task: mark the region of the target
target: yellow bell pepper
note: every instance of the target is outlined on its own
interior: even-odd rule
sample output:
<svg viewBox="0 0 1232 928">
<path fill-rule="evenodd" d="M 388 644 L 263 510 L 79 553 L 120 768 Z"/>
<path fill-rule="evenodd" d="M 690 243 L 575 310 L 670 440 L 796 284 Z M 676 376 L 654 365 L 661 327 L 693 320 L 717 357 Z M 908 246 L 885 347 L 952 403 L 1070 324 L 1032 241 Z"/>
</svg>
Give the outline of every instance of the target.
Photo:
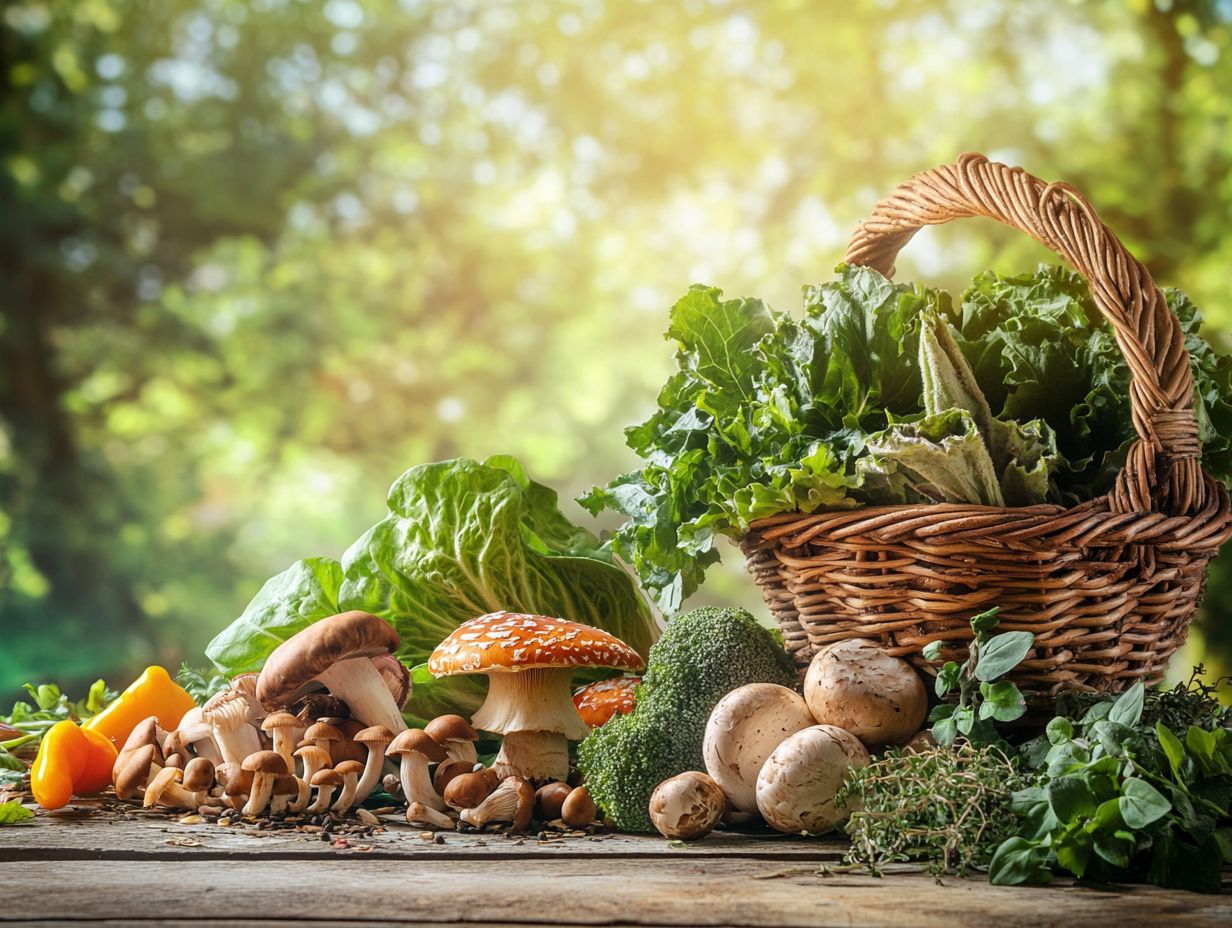
<svg viewBox="0 0 1232 928">
<path fill-rule="evenodd" d="M 60 809 L 75 795 L 87 795 L 100 792 L 110 784 L 112 770 L 117 754 L 117 749 L 108 738 L 99 733 L 82 728 L 72 721 L 67 720 L 57 723 L 44 734 L 31 771 L 31 791 L 39 805 L 48 809 Z"/>
<path fill-rule="evenodd" d="M 100 733 L 117 746 L 122 746 L 136 726 L 151 715 L 157 717 L 159 725 L 166 730 L 174 730 L 185 713 L 196 706 L 194 699 L 170 677 L 167 671 L 159 666 L 151 666 L 107 708 L 90 719 L 82 726 L 85 730 Z"/>
</svg>

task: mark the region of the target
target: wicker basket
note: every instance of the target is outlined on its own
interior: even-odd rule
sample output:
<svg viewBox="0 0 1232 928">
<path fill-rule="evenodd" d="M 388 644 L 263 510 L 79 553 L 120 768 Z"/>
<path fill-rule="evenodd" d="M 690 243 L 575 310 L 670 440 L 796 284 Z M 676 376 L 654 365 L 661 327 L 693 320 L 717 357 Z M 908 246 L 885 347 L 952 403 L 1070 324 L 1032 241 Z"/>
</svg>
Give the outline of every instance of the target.
<svg viewBox="0 0 1232 928">
<path fill-rule="evenodd" d="M 954 642 L 946 658 L 961 655 L 970 636 L 969 617 L 993 605 L 1001 606 L 1001 630 L 1027 629 L 1036 635 L 1036 648 L 1011 676 L 1036 699 L 1064 690 L 1118 692 L 1136 680 L 1157 681 L 1182 642 L 1204 586 L 1206 567 L 1232 532 L 1228 494 L 1197 464 L 1200 451 L 1189 359 L 1180 330 L 1148 272 L 1099 219 L 1091 205 L 1069 185 L 1045 183 L 1023 171 L 968 153 L 952 164 L 916 175 L 879 203 L 855 233 L 844 260 L 892 275 L 896 253 L 921 227 L 971 215 L 995 219 L 1032 237 L 1061 255 L 1089 281 L 1096 302 L 1113 327 L 1132 374 L 1130 393 L 1137 439 L 1110 495 L 1069 508 L 1049 504 L 1013 509 L 957 504 L 880 506 L 847 511 L 784 514 L 756 522 L 740 545 L 797 662 L 804 665 L 818 648 L 838 640 L 869 637 L 928 672 L 936 672 L 920 652 L 933 639 Z"/>
</svg>

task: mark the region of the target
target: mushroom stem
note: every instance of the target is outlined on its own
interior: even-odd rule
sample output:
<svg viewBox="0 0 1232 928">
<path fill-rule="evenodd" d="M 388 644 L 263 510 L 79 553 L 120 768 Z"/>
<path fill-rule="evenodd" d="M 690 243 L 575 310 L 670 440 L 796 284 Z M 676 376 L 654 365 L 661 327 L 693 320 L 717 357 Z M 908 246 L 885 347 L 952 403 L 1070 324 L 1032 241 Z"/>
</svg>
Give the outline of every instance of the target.
<svg viewBox="0 0 1232 928">
<path fill-rule="evenodd" d="M 335 790 L 335 786 L 326 784 L 317 787 L 318 791 L 316 798 L 311 805 L 308 806 L 306 811 L 310 814 L 316 814 L 323 813 L 329 808 L 331 799 Z"/>
<path fill-rule="evenodd" d="M 307 804 L 310 795 L 311 789 L 308 781 L 297 777 L 298 793 L 294 799 L 288 802 L 287 807 L 287 811 L 291 813 L 297 813 L 303 810 Z"/>
<path fill-rule="evenodd" d="M 456 823 L 453 818 L 441 812 L 430 808 L 419 802 L 413 802 L 408 805 L 406 816 L 407 824 L 418 825 L 424 825 L 444 830 L 453 829 Z"/>
<path fill-rule="evenodd" d="M 500 777 L 519 776 L 536 781 L 562 781 L 568 779 L 569 769 L 568 743 L 564 734 L 552 731 L 512 731 L 504 736 L 493 765 Z"/>
<path fill-rule="evenodd" d="M 354 773 L 349 773 L 344 775 L 344 780 L 342 789 L 337 800 L 333 803 L 331 807 L 334 811 L 341 812 L 347 812 L 355 802 L 356 792 L 358 780 L 358 775 Z"/>
<path fill-rule="evenodd" d="M 214 739 L 225 762 L 239 764 L 249 755 L 261 750 L 260 738 L 256 730 L 245 721 L 236 728 L 229 731 L 219 726 L 215 725 L 213 729 Z"/>
<path fill-rule="evenodd" d="M 255 816 L 260 814 L 270 802 L 276 775 L 259 771 L 255 774 L 248 801 L 244 805 L 242 811 L 243 815 Z"/>
<path fill-rule="evenodd" d="M 418 802 L 435 810 L 443 812 L 446 808 L 443 799 L 436 793 L 428 772 L 429 762 L 424 756 L 413 753 L 401 754 L 400 779 L 404 795 L 409 803 Z"/>
<path fill-rule="evenodd" d="M 354 801 L 358 804 L 363 802 L 374 789 L 380 780 L 385 760 L 383 745 L 369 745 L 369 752 L 366 759 L 364 771 L 356 786 Z"/>
<path fill-rule="evenodd" d="M 473 764 L 477 763 L 478 757 L 476 748 L 474 742 L 464 741 L 456 741 L 452 740 L 445 743 L 443 746 L 448 758 L 465 761 Z"/>
<path fill-rule="evenodd" d="M 272 733 L 272 749 L 283 757 L 289 771 L 294 771 L 295 767 L 294 752 L 301 733 L 302 729 L 286 727 L 288 728 L 275 728 Z"/>
<path fill-rule="evenodd" d="M 369 726 L 383 725 L 395 733 L 406 730 L 407 726 L 383 678 L 367 656 L 338 661 L 317 675 L 317 679 L 335 696 L 343 700 L 350 709 L 351 717 L 360 720 Z"/>
</svg>

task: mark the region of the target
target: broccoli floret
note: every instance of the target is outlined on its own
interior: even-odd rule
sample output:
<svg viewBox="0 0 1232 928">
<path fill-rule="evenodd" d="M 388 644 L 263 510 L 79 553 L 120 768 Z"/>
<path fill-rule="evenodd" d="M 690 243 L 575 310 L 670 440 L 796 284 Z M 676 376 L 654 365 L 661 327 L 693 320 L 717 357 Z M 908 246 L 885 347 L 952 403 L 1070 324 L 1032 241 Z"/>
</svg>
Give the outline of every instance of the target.
<svg viewBox="0 0 1232 928">
<path fill-rule="evenodd" d="M 727 692 L 750 683 L 765 682 L 791 686 L 795 678 L 794 667 L 780 643 L 745 610 L 723 608 L 702 608 L 669 620 L 661 638 L 650 650 L 647 670 L 637 691 L 634 709 L 626 715 L 618 715 L 594 731 L 578 747 L 578 765 L 596 803 L 619 829 L 632 832 L 654 832 L 648 813 L 650 795 L 661 781 L 688 770 L 704 770 L 702 748 L 705 726 L 713 707 Z"/>
</svg>

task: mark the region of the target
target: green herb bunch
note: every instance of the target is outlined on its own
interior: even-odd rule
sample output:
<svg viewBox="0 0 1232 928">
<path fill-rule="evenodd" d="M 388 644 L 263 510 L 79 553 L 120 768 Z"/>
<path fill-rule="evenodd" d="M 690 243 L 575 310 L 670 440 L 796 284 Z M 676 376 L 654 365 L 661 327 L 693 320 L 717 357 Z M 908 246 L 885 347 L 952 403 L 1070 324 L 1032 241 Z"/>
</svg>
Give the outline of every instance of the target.
<svg viewBox="0 0 1232 928">
<path fill-rule="evenodd" d="M 1026 630 L 992 634 L 998 623 L 999 608 L 993 608 L 970 619 L 974 636 L 964 662 L 947 661 L 941 668 L 935 681 L 935 691 L 940 698 L 957 692 L 957 702 L 944 702 L 934 707 L 929 716 L 934 737 L 941 746 L 951 746 L 959 737 L 975 745 L 1005 745 L 995 728 L 994 722 L 1009 722 L 1020 718 L 1026 711 L 1025 699 L 1015 683 L 1000 679 L 1022 661 L 1034 643 L 1034 635 Z M 937 661 L 942 655 L 944 642 L 934 641 L 924 648 L 923 654 L 928 660 Z"/>
<path fill-rule="evenodd" d="M 1023 819 L 1019 834 L 1004 841 L 990 863 L 991 882 L 1001 884 L 1045 882 L 1055 867 L 1078 876 L 1108 881 L 1142 880 L 1162 886 L 1218 893 L 1223 863 L 1232 862 L 1232 731 L 1224 723 L 1209 729 L 1197 723 L 1175 731 L 1160 718 L 1152 724 L 1144 718 L 1145 690 L 1140 682 L 1115 700 L 1097 702 L 1076 722 L 1059 715 L 1048 724 L 1045 747 L 1029 746 L 1023 754 L 1047 775 L 1040 784 L 1025 788 L 1014 796 L 1014 811 Z M 1177 715 L 1186 696 L 1174 692 L 1170 700 L 1163 694 L 1154 700 L 1157 709 Z M 1194 704 L 1201 707 L 1206 697 L 1200 693 Z"/>
<path fill-rule="evenodd" d="M 694 286 L 671 310 L 667 336 L 677 346 L 677 369 L 664 384 L 651 417 L 626 431 L 627 444 L 643 460 L 640 469 L 616 477 L 580 500 L 593 514 L 608 508 L 625 516 L 610 545 L 637 569 L 645 585 L 668 615 L 678 610 L 718 557 L 717 535 L 740 537 L 757 520 L 777 513 L 939 501 L 1021 506 L 1046 500 L 1068 505 L 1108 492 L 1133 440 L 1128 366 L 1081 276 L 1053 266 L 1020 276 L 981 274 L 957 302 L 941 291 L 892 282 L 870 268 L 842 266 L 832 281 L 805 289 L 803 314 L 793 317 L 754 299 L 725 299 L 717 288 Z M 1203 469 L 1225 484 L 1232 484 L 1232 357 L 1218 353 L 1200 334 L 1201 314 L 1180 291 L 1165 292 L 1191 357 Z"/>
<path fill-rule="evenodd" d="M 27 683 L 25 687 L 33 702 L 17 701 L 8 716 L 0 716 L 0 726 L 4 726 L 0 739 L 0 787 L 19 785 L 26 777 L 27 765 L 19 755 L 32 754 L 45 732 L 62 720 L 83 721 L 98 713 L 117 697 L 117 693 L 107 688 L 105 682 L 100 679 L 93 684 L 83 699 L 73 702 L 54 684 L 35 685 Z"/>
<path fill-rule="evenodd" d="M 936 878 L 946 874 L 966 875 L 970 870 L 986 867 L 998 846 L 1016 833 L 1018 821 L 1011 811 L 1012 794 L 1035 783 L 1035 778 L 1014 755 L 996 747 L 965 743 L 955 748 L 937 747 L 915 753 L 891 752 L 852 774 L 837 800 L 855 808 L 845 828 L 853 843 L 844 860 L 847 866 L 862 867 L 878 877 L 886 865 L 897 862 L 923 863 Z"/>
</svg>

